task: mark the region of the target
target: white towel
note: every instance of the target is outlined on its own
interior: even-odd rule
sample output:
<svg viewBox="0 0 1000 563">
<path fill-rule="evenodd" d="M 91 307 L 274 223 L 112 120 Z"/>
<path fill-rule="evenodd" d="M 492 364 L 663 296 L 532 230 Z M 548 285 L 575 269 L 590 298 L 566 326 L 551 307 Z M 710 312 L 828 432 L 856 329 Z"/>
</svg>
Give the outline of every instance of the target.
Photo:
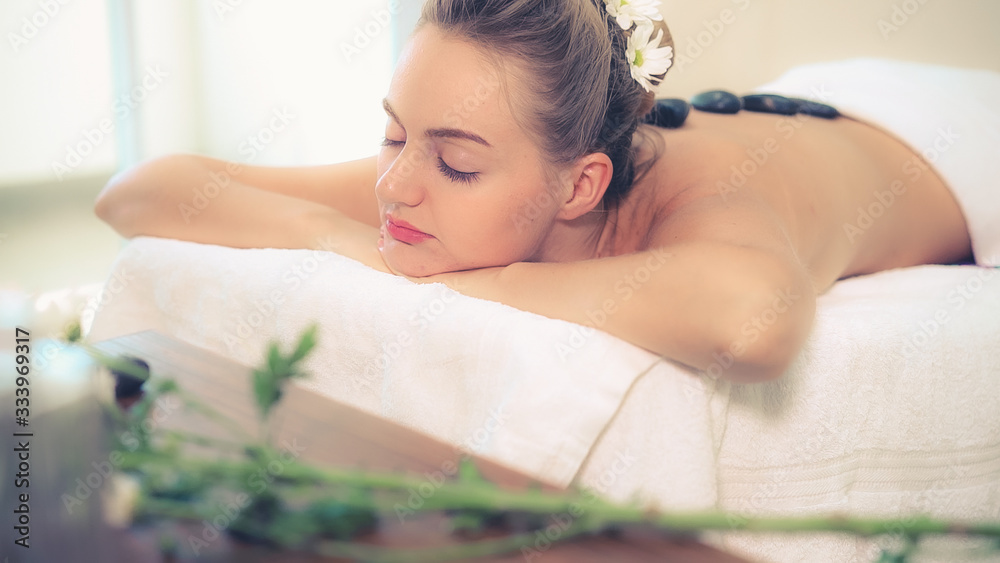
<svg viewBox="0 0 1000 563">
<path fill-rule="evenodd" d="M 336 254 L 311 250 L 238 249 L 153 238 L 136 238 L 122 251 L 109 278 L 119 280 L 105 288 L 88 338 L 97 341 L 151 328 L 253 366 L 261 361 L 268 341 L 278 337 L 287 347 L 309 323 L 320 322 L 319 344 L 306 366 L 314 376 L 303 384 L 324 394 L 480 454 L 559 486 L 569 484 L 638 375 L 657 363 L 650 373 L 673 377 L 673 388 L 697 379 L 657 360 L 656 356 L 602 332 L 457 294 L 442 284 L 421 285 L 377 271 Z M 711 438 L 703 404 L 670 389 L 658 407 L 658 424 L 683 431 L 684 439 L 665 448 L 681 474 L 665 483 L 649 483 L 656 497 L 679 506 L 706 508 L 715 504 L 714 476 L 709 472 L 687 470 L 711 465 Z M 615 450 L 609 463 L 631 468 L 660 461 L 634 449 Z M 613 497 L 642 493 L 616 474 L 615 485 L 597 483 L 593 486 Z M 637 456 L 644 458 L 633 466 L 627 460 Z"/>
<path fill-rule="evenodd" d="M 726 432 L 719 451 L 719 505 L 728 510 L 751 514 L 818 514 L 842 512 L 847 514 L 898 517 L 920 513 L 956 519 L 1000 521 L 1000 270 L 968 266 L 921 266 L 840 281 L 819 300 L 815 328 L 801 357 L 781 381 L 757 386 L 726 385 Z M 875 542 L 843 536 L 814 536 L 792 540 L 783 537 L 734 534 L 720 544 L 731 550 L 764 561 L 874 561 L 878 556 Z M 919 561 L 964 561 L 959 553 Z"/>
<path fill-rule="evenodd" d="M 844 114 L 873 125 L 893 135 L 925 158 L 951 189 L 966 219 L 976 260 L 981 265 L 1000 266 L 1000 104 L 1000 73 L 884 59 L 861 58 L 805 65 L 791 69 L 774 81 L 758 87 L 757 91 L 811 99 L 833 105 Z M 905 183 L 919 170 L 912 164 L 901 168 L 897 179 Z"/>
<path fill-rule="evenodd" d="M 320 344 L 309 361 L 308 387 L 559 485 L 575 480 L 615 500 L 634 498 L 667 510 L 722 508 L 748 514 L 858 514 L 903 515 L 917 511 L 957 518 L 1000 518 L 1000 271 L 971 266 L 928 266 L 890 271 L 841 281 L 819 299 L 815 327 L 800 357 L 781 381 L 745 386 L 714 380 L 664 362 L 637 378 L 657 357 L 601 332 L 456 294 L 439 284 L 417 285 L 336 255 L 304 250 L 242 250 L 143 237 L 130 242 L 116 262 L 88 338 L 94 341 L 152 328 L 245 363 L 258 364 L 268 339 L 278 338 L 287 345 L 312 321 L 321 324 Z M 764 561 L 872 561 L 878 543 L 839 535 L 794 537 L 717 534 L 709 539 L 730 551 Z"/>
</svg>

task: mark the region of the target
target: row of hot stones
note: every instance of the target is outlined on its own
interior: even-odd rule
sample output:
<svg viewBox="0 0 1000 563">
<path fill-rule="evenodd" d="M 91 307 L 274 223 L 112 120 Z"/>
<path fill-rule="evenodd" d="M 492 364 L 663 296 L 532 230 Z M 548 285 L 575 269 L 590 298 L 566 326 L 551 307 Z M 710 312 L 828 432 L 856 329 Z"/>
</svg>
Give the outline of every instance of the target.
<svg viewBox="0 0 1000 563">
<path fill-rule="evenodd" d="M 713 90 L 693 96 L 690 102 L 677 98 L 659 99 L 645 119 L 645 123 L 667 128 L 677 128 L 683 125 L 692 107 L 700 111 L 724 114 L 736 114 L 742 110 L 785 115 L 803 114 L 832 120 L 841 114 L 833 106 L 798 98 L 792 98 L 771 94 L 755 94 L 740 96 L 721 90 Z"/>
</svg>

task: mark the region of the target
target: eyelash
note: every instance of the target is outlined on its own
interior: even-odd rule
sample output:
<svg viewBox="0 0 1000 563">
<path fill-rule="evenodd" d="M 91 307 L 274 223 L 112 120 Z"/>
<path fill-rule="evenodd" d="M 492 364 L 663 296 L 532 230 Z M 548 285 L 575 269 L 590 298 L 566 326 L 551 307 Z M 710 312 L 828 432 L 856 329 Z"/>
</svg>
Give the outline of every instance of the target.
<svg viewBox="0 0 1000 563">
<path fill-rule="evenodd" d="M 454 182 L 459 182 L 469 184 L 477 180 L 479 175 L 479 172 L 462 172 L 454 169 L 447 165 L 441 157 L 438 157 L 438 168 L 441 173 L 450 180 Z M 406 141 L 400 141 L 384 138 L 381 143 L 382 147 L 398 148 L 404 145 Z"/>
<path fill-rule="evenodd" d="M 452 168 L 445 163 L 442 158 L 438 157 L 438 168 L 441 173 L 453 181 L 469 184 L 478 179 L 478 172 L 461 172 Z"/>
</svg>

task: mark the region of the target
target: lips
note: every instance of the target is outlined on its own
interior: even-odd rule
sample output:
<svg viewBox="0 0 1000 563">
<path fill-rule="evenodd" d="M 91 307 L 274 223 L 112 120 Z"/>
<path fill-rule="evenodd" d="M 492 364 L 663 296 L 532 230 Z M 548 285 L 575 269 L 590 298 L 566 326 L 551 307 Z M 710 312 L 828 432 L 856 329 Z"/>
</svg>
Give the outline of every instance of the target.
<svg viewBox="0 0 1000 563">
<path fill-rule="evenodd" d="M 416 244 L 435 237 L 416 229 L 413 225 L 401 220 L 392 218 L 391 216 L 386 216 L 386 232 L 394 239 L 407 244 Z"/>
</svg>

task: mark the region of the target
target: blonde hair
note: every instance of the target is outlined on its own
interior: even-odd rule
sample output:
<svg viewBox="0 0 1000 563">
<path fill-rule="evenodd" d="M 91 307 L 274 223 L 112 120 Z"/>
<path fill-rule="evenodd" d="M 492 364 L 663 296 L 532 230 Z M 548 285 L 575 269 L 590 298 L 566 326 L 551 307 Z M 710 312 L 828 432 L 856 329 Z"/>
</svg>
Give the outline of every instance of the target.
<svg viewBox="0 0 1000 563">
<path fill-rule="evenodd" d="M 654 104 L 654 93 L 645 91 L 632 77 L 625 53 L 627 38 L 624 31 L 607 13 L 603 0 L 428 0 L 424 5 L 420 25 L 432 24 L 441 30 L 482 46 L 485 53 L 498 55 L 497 65 L 510 59 L 523 74 L 521 84 L 531 87 L 522 87 L 517 99 L 524 101 L 514 114 L 524 113 L 526 128 L 554 164 L 568 164 L 587 154 L 601 152 L 607 154 L 613 165 L 613 175 L 604 199 L 608 203 L 616 203 L 627 195 L 637 176 L 645 171 L 652 161 L 637 165 L 633 139 L 639 124 Z M 668 46 L 670 42 L 670 32 L 661 24 Z"/>
</svg>

